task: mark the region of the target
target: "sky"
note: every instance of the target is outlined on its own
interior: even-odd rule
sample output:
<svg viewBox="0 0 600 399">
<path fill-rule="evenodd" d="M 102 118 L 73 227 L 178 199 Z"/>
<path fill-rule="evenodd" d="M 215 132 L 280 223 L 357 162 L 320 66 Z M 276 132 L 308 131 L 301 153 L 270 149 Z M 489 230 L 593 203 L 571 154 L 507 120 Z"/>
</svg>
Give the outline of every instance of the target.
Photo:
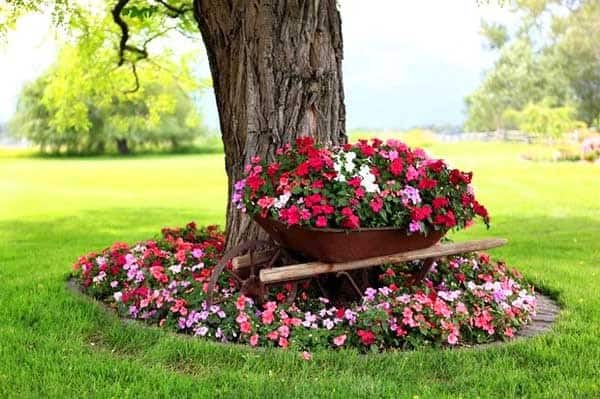
<svg viewBox="0 0 600 399">
<path fill-rule="evenodd" d="M 430 124 L 461 124 L 464 120 L 464 97 L 474 90 L 482 79 L 483 71 L 493 64 L 494 54 L 485 49 L 479 31 L 482 18 L 511 23 L 513 18 L 507 10 L 495 5 L 477 5 L 476 0 L 341 0 L 340 4 L 344 45 L 343 74 L 347 112 L 347 128 L 397 129 Z M 47 15 L 27 16 L 20 21 L 16 31 L 9 34 L 7 43 L 0 44 L 0 122 L 8 120 L 14 111 L 18 94 L 24 82 L 33 79 L 54 61 L 57 49 Z M 207 91 L 200 102 L 209 128 L 218 129 L 218 120 L 212 92 Z M 208 67 L 206 62 L 199 68 L 208 76 Z"/>
</svg>

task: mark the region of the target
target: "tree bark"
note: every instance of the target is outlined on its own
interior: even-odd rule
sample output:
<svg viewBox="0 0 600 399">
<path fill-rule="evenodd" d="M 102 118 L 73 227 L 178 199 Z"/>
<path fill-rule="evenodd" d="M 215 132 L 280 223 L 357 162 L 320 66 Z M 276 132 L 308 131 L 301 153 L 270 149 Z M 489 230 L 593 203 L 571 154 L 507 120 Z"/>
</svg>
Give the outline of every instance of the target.
<svg viewBox="0 0 600 399">
<path fill-rule="evenodd" d="M 346 143 L 344 95 L 342 83 L 342 40 L 340 15 L 335 0 L 232 0 L 226 1 L 194 0 L 194 11 L 206 48 L 211 70 L 225 152 L 225 166 L 229 181 L 226 230 L 228 248 L 246 240 L 257 238 L 263 234 L 259 226 L 233 207 L 230 200 L 234 183 L 242 177 L 244 165 L 255 155 L 272 160 L 276 148 L 301 136 L 312 136 L 319 144 L 336 145 Z"/>
<path fill-rule="evenodd" d="M 120 139 L 116 139 L 116 143 L 118 152 L 121 155 L 128 155 L 130 152 L 127 139 L 119 138 Z"/>
</svg>

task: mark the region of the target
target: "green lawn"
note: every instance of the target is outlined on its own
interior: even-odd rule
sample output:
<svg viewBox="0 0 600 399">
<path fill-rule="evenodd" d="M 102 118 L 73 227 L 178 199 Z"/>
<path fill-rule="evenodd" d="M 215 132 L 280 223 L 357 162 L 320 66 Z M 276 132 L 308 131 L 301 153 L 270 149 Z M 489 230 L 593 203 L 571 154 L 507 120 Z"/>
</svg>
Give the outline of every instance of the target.
<svg viewBox="0 0 600 399">
<path fill-rule="evenodd" d="M 475 170 L 475 189 L 492 214 L 492 229 L 488 232 L 479 225 L 456 238 L 471 238 L 489 235 L 508 237 L 509 245 L 492 252 L 520 270 L 537 286 L 554 295 L 565 309 L 550 334 L 487 349 L 435 351 L 431 350 L 363 356 L 353 352 L 316 352 L 310 362 L 302 361 L 298 353 L 279 350 L 258 350 L 206 342 L 124 323 L 88 299 L 70 293 L 64 286 L 73 261 L 80 255 L 119 240 L 130 242 L 155 236 L 162 226 L 177 226 L 194 219 L 200 224 L 223 222 L 226 194 L 222 155 L 149 156 L 126 159 L 46 159 L 0 155 L 0 398 L 9 397 L 358 397 L 432 398 L 451 397 L 495 397 L 600 398 L 600 166 L 587 164 L 530 163 L 519 159 L 526 146 L 500 143 L 433 145 L 428 150 L 460 167 Z"/>
</svg>

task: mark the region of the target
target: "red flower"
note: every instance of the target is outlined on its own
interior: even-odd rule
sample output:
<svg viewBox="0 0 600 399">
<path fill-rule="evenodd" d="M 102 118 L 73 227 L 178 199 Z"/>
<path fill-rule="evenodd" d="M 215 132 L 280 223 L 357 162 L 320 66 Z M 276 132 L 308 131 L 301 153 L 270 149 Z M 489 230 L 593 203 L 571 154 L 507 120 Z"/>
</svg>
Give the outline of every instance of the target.
<svg viewBox="0 0 600 399">
<path fill-rule="evenodd" d="M 467 206 L 471 204 L 474 198 L 473 197 L 471 194 L 463 194 L 461 198 L 461 201 L 462 205 L 466 207 Z"/>
<path fill-rule="evenodd" d="M 306 154 L 309 150 L 313 148 L 314 142 L 313 138 L 305 136 L 306 137 L 298 137 L 296 140 L 296 144 L 298 148 L 298 152 L 301 154 Z"/>
<path fill-rule="evenodd" d="M 308 175 L 309 171 L 309 163 L 306 161 L 298 165 L 298 166 L 295 171 L 295 172 L 297 175 L 302 177 Z"/>
<path fill-rule="evenodd" d="M 437 197 L 432 200 L 433 208 L 435 210 L 442 208 L 448 205 L 449 202 L 447 198 L 445 197 Z"/>
<path fill-rule="evenodd" d="M 434 222 L 437 225 L 445 226 L 447 228 L 451 228 L 455 226 L 456 225 L 456 221 L 454 213 L 448 210 L 446 214 L 440 214 L 435 217 Z"/>
<path fill-rule="evenodd" d="M 316 219 L 315 225 L 320 228 L 327 227 L 327 218 L 324 216 L 318 216 Z"/>
<path fill-rule="evenodd" d="M 430 216 L 432 211 L 430 205 L 426 205 L 422 207 L 417 207 L 412 210 L 412 216 L 413 220 L 418 221 L 424 220 Z"/>
<path fill-rule="evenodd" d="M 436 173 L 439 173 L 445 165 L 444 161 L 439 159 L 432 162 L 427 165 L 430 170 Z"/>
<path fill-rule="evenodd" d="M 314 190 L 318 190 L 323 189 L 324 185 L 322 180 L 316 180 L 311 183 L 311 188 Z"/>
<path fill-rule="evenodd" d="M 299 223 L 300 219 L 300 213 L 298 209 L 295 205 L 293 205 L 288 208 L 281 209 L 279 216 L 284 221 L 289 225 L 291 226 Z"/>
<path fill-rule="evenodd" d="M 473 208 L 475 213 L 480 216 L 484 218 L 484 219 L 489 217 L 488 212 L 486 208 L 478 202 L 475 199 L 473 202 Z"/>
<path fill-rule="evenodd" d="M 401 159 L 399 158 L 395 158 L 390 164 L 390 169 L 391 173 L 395 176 L 397 176 L 401 174 L 404 166 Z"/>
<path fill-rule="evenodd" d="M 323 160 L 318 156 L 314 156 L 310 158 L 309 158 L 308 162 L 311 168 L 316 171 L 320 171 L 322 168 L 324 164 Z"/>
<path fill-rule="evenodd" d="M 358 329 L 357 334 L 360 338 L 361 341 L 363 345 L 368 346 L 369 346 L 375 343 L 375 336 L 373 332 L 368 330 L 364 330 Z"/>
<path fill-rule="evenodd" d="M 360 227 L 360 220 L 357 216 L 353 214 L 352 210 L 350 208 L 346 207 L 347 208 L 343 208 L 341 212 L 343 216 L 345 216 L 344 220 L 342 222 L 342 227 L 351 229 L 355 229 L 359 227 Z"/>
<path fill-rule="evenodd" d="M 357 176 L 354 176 L 348 180 L 348 184 L 353 187 L 355 188 L 360 187 L 361 182 L 361 178 Z"/>
<path fill-rule="evenodd" d="M 276 174 L 280 167 L 280 165 L 279 164 L 274 162 L 274 163 L 269 164 L 267 168 L 267 172 L 268 176 L 272 177 Z"/>
<path fill-rule="evenodd" d="M 360 140 L 359 144 L 358 145 L 362 154 L 366 157 L 372 156 L 373 155 L 375 151 L 373 147 L 370 145 L 364 140 Z"/>
<path fill-rule="evenodd" d="M 355 189 L 355 196 L 360 199 L 361 198 L 363 198 L 365 194 L 365 191 L 363 187 L 359 187 Z"/>
<path fill-rule="evenodd" d="M 306 197 L 305 196 L 304 202 L 306 206 L 310 208 L 321 203 L 322 199 L 322 196 L 319 194 L 313 194 Z"/>
<path fill-rule="evenodd" d="M 251 188 L 254 192 L 258 191 L 263 185 L 264 184 L 264 180 L 259 176 L 261 175 L 250 175 L 246 180 L 246 185 Z"/>
<path fill-rule="evenodd" d="M 450 182 L 455 185 L 460 184 L 458 183 L 465 182 L 463 183 L 468 184 L 471 182 L 472 178 L 472 172 L 466 173 L 461 172 L 457 169 L 453 169 L 450 173 Z"/>
<path fill-rule="evenodd" d="M 437 181 L 426 177 L 424 177 L 424 178 L 420 180 L 418 184 L 418 188 L 421 190 L 434 189 L 437 185 Z"/>
</svg>

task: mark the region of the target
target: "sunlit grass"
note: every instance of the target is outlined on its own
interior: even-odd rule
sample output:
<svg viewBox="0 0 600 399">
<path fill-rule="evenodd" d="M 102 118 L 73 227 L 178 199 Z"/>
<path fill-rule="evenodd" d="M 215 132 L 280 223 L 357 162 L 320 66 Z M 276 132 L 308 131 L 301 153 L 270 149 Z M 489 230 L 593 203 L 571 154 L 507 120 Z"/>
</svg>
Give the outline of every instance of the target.
<svg viewBox="0 0 600 399">
<path fill-rule="evenodd" d="M 598 397 L 600 393 L 600 225 L 600 166 L 581 163 L 533 163 L 520 158 L 528 145 L 500 143 L 431 144 L 427 150 L 459 167 L 474 170 L 476 191 L 492 213 L 492 228 L 487 232 L 481 225 L 453 236 L 458 239 L 492 236 L 508 237 L 509 244 L 492 252 L 523 271 L 529 280 L 556 296 L 565 308 L 551 334 L 486 350 L 428 351 L 362 356 L 350 351 L 314 352 L 312 362 L 303 362 L 297 353 L 278 350 L 254 350 L 178 337 L 159 330 L 124 324 L 90 301 L 67 291 L 64 284 L 72 263 L 80 254 L 107 246 L 117 240 L 131 242 L 157 235 L 162 225 L 176 226 L 195 219 L 199 224 L 223 223 L 226 189 L 222 155 L 149 156 L 126 159 L 108 158 L 44 159 L 0 154 L 0 397 L 250 397 L 418 397 L 425 398 L 456 397 Z"/>
</svg>

